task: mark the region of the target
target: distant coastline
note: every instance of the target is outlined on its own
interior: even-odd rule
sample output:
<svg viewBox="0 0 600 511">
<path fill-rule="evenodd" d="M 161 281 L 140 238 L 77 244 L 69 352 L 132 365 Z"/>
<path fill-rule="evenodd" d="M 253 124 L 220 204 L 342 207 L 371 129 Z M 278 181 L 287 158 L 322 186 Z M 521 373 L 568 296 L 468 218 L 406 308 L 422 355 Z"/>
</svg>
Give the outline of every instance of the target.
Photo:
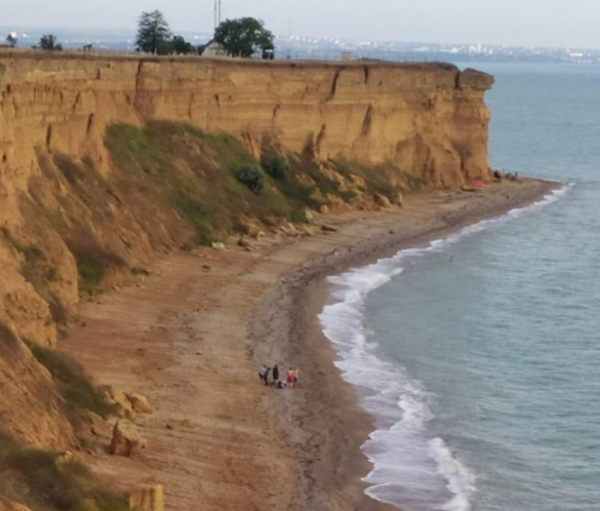
<svg viewBox="0 0 600 511">
<path fill-rule="evenodd" d="M 600 63 L 600 49 L 572 48 L 523 47 L 499 45 L 488 45 L 475 42 L 454 44 L 371 41 L 364 41 L 307 37 L 291 35 L 277 35 L 276 40 L 276 58 L 281 59 L 306 60 L 340 60 L 344 58 L 359 59 L 376 59 L 403 62 L 456 62 L 555 63 L 590 64 Z M 0 26 L 0 34 L 16 31 L 19 36 L 18 47 L 29 48 L 37 43 L 42 35 L 48 33 L 57 34 L 66 49 L 78 49 L 87 44 L 93 44 L 97 51 L 135 52 L 135 29 L 76 29 L 64 27 L 22 27 Z M 212 33 L 186 31 L 181 31 L 182 36 L 196 44 L 207 43 L 212 37 Z"/>
</svg>

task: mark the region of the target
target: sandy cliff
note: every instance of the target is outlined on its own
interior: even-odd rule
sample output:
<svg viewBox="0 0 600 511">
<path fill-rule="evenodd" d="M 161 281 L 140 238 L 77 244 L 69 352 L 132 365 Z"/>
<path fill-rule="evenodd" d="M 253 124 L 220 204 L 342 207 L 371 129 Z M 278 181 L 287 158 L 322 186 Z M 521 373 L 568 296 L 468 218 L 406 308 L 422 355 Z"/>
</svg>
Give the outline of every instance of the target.
<svg viewBox="0 0 600 511">
<path fill-rule="evenodd" d="M 225 131 L 241 137 L 257 153 L 265 137 L 276 138 L 287 150 L 300 151 L 311 145 L 320 159 L 343 158 L 373 163 L 392 162 L 399 168 L 426 178 L 433 186 L 451 186 L 462 183 L 464 179 L 487 175 L 487 127 L 489 115 L 483 101 L 484 92 L 493 84 L 490 76 L 470 70 L 461 73 L 455 66 L 440 64 L 394 64 L 373 62 L 340 64 L 181 59 L 172 60 L 89 58 L 66 56 L 38 57 L 15 54 L 0 57 L 0 153 L 2 176 L 10 175 L 18 188 L 35 168 L 34 147 L 43 146 L 77 157 L 90 156 L 108 168 L 102 141 L 105 127 L 113 122 L 140 123 L 152 119 L 164 119 L 189 122 L 207 131 Z"/>
<path fill-rule="evenodd" d="M 119 181 L 109 181 L 115 169 L 104 141 L 107 127 L 117 122 L 143 127 L 148 121 L 165 120 L 189 123 L 208 132 L 226 132 L 237 136 L 256 157 L 266 141 L 292 153 L 309 152 L 319 161 L 335 160 L 387 166 L 390 181 L 395 179 L 393 170 L 412 176 L 430 187 L 459 187 L 474 178 L 488 179 L 487 154 L 487 129 L 489 114 L 482 97 L 493 81 L 490 76 L 441 64 L 391 64 L 372 62 L 340 64 L 189 59 L 148 59 L 44 54 L 17 51 L 0 53 L 0 281 L 0 322 L 21 336 L 47 346 L 56 345 L 56 323 L 78 302 L 77 254 L 73 247 L 78 243 L 102 247 L 104 256 L 125 262 L 179 245 L 186 231 L 162 228 L 161 219 L 173 214 L 147 206 L 128 209 L 129 199 L 138 192 L 115 189 Z M 73 443 L 73 432 L 60 414 L 60 396 L 48 386 L 49 375 L 37 367 L 29 352 L 21 346 L 9 356 L 0 356 L 0 387 L 15 393 L 14 399 L 0 401 L 0 411 L 9 430 L 21 440 L 53 447 L 67 446 Z M 61 156 L 82 164 L 78 169 L 64 165 L 60 179 L 56 164 L 41 165 L 46 159 Z M 83 186 L 76 173 L 91 167 L 98 175 Z M 32 414 L 39 418 L 35 423 L 24 419 Z"/>
</svg>

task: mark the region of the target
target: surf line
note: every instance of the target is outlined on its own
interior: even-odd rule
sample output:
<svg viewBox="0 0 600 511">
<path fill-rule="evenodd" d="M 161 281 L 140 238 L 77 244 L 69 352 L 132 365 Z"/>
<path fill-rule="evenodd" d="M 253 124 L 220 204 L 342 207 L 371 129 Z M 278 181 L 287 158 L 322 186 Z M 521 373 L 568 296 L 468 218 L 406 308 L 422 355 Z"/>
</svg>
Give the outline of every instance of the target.
<svg viewBox="0 0 600 511">
<path fill-rule="evenodd" d="M 465 227 L 443 239 L 433 240 L 426 246 L 403 249 L 394 256 L 326 278 L 331 285 L 330 300 L 318 317 L 325 336 L 334 344 L 338 358 L 335 362 L 345 381 L 357 388 L 360 406 L 375 418 L 376 428 L 361 449 L 373 465 L 373 469 L 363 480 L 370 484 L 365 493 L 374 499 L 397 506 L 411 506 L 416 509 L 441 508 L 451 511 L 470 511 L 472 494 L 476 491 L 476 476 L 440 437 L 435 437 L 428 431 L 427 424 L 434 416 L 428 405 L 431 396 L 420 382 L 411 378 L 405 368 L 383 360 L 378 354 L 378 345 L 369 335 L 365 326 L 365 304 L 368 294 L 402 274 L 407 259 L 417 259 L 429 253 L 439 252 L 467 237 L 483 231 L 491 226 L 519 217 L 523 214 L 555 202 L 567 193 L 573 185 L 567 184 L 528 206 L 513 209 L 498 217 L 487 219 Z"/>
</svg>

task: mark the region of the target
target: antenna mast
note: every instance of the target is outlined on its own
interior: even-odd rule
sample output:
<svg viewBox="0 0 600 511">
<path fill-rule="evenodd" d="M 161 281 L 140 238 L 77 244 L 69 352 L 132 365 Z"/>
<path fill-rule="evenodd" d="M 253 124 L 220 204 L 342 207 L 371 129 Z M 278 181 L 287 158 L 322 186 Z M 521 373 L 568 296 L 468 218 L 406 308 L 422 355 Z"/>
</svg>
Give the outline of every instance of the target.
<svg viewBox="0 0 600 511">
<path fill-rule="evenodd" d="M 214 25 L 215 29 L 220 25 L 221 21 L 221 0 L 215 0 L 214 3 Z"/>
</svg>

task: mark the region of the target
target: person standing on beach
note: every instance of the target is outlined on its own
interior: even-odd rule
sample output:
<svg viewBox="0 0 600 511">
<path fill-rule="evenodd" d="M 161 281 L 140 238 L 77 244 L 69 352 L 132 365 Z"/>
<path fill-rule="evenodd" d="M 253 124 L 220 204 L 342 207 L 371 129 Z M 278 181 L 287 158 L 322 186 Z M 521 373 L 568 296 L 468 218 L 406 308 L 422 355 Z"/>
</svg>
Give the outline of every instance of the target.
<svg viewBox="0 0 600 511">
<path fill-rule="evenodd" d="M 264 363 L 259 372 L 259 378 L 262 380 L 266 380 L 267 372 L 267 367 Z"/>
<path fill-rule="evenodd" d="M 294 384 L 295 386 L 298 382 L 299 376 L 299 370 L 296 366 L 294 369 Z"/>
<path fill-rule="evenodd" d="M 270 367 L 266 367 L 264 378 L 265 386 L 268 386 L 269 382 L 268 380 L 269 376 L 269 373 L 271 369 Z"/>
<path fill-rule="evenodd" d="M 287 382 L 288 386 L 293 387 L 294 385 L 294 371 L 292 367 L 289 367 L 289 369 L 287 375 Z"/>
<path fill-rule="evenodd" d="M 277 364 L 276 363 L 273 367 L 272 374 L 272 378 L 274 383 L 276 383 L 279 379 L 279 369 Z"/>
</svg>

